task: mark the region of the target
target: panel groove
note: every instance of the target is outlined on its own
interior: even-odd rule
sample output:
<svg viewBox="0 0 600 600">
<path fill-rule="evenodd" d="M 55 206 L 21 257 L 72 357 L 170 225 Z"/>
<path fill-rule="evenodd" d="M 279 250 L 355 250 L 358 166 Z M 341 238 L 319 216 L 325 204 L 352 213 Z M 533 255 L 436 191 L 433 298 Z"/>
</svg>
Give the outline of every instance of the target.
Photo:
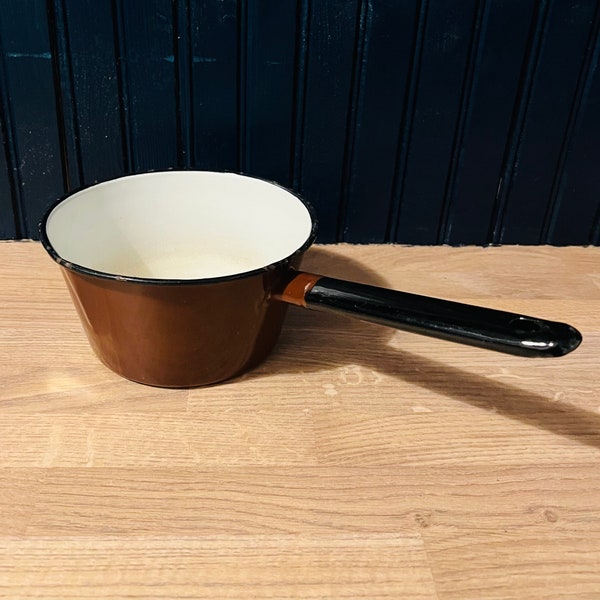
<svg viewBox="0 0 600 600">
<path fill-rule="evenodd" d="M 47 0 L 48 27 L 51 50 L 55 96 L 56 100 L 56 112 L 60 149 L 64 190 L 67 192 L 80 187 L 84 182 L 82 156 L 77 114 L 77 103 L 75 98 L 71 48 L 70 47 L 66 9 L 64 0 Z"/>
<path fill-rule="evenodd" d="M 396 235 L 401 214 L 405 180 L 408 165 L 409 151 L 419 80 L 429 5 L 429 0 L 420 0 L 417 13 L 415 41 L 413 46 L 404 104 L 404 110 L 400 130 L 394 179 L 392 186 L 392 195 L 391 208 L 388 220 L 388 229 L 386 233 L 386 242 L 396 241 Z"/>
<path fill-rule="evenodd" d="M 7 176 L 11 198 L 12 218 L 15 239 L 20 239 L 24 237 L 26 229 L 23 199 L 21 191 L 22 183 L 18 166 L 18 151 L 14 126 L 14 117 L 12 113 L 7 85 L 1 85 L 0 90 L 0 125 L 2 129 L 4 150 L 8 171 Z M 4 58 L 5 54 L 2 39 L 0 36 L 0 82 L 7 82 L 7 74 Z"/>
<path fill-rule="evenodd" d="M 533 91 L 535 86 L 541 51 L 548 26 L 549 3 L 545 0 L 540 1 L 533 22 L 533 31 L 530 35 L 530 43 L 527 51 L 515 109 L 508 137 L 508 142 L 502 168 L 490 226 L 489 241 L 493 244 L 501 243 L 503 234 L 504 218 L 511 189 L 512 178 L 519 161 L 519 153 L 524 133 L 527 115 Z"/>
<path fill-rule="evenodd" d="M 293 96 L 293 112 L 294 116 L 291 140 L 291 160 L 290 168 L 292 188 L 301 192 L 303 169 L 303 145 L 305 130 L 305 106 L 308 75 L 308 59 L 310 34 L 311 0 L 299 0 L 297 6 L 298 19 L 300 26 L 297 31 L 297 35 L 295 55 L 295 72 Z"/>
<path fill-rule="evenodd" d="M 247 0 L 237 0 L 237 38 L 238 52 L 237 95 L 238 164 L 238 171 L 242 173 L 247 173 L 249 163 L 248 140 L 248 120 L 247 118 L 248 106 L 248 9 Z"/>
<path fill-rule="evenodd" d="M 547 244 L 551 243 L 559 212 L 566 174 L 566 166 L 568 157 L 571 150 L 574 134 L 579 125 L 582 108 L 589 93 L 592 84 L 592 80 L 597 67 L 600 50 L 600 5 L 597 4 L 584 59 L 579 74 L 575 93 L 560 150 L 559 157 L 552 185 L 547 211 L 544 218 L 540 242 Z M 600 204 L 589 233 L 589 242 L 595 245 L 600 244 Z"/>
<path fill-rule="evenodd" d="M 126 51 L 125 28 L 122 0 L 112 0 L 112 8 L 114 28 L 114 41 L 118 87 L 120 120 L 121 124 L 122 138 L 122 148 L 124 171 L 127 173 L 134 171 L 134 145 L 132 133 L 133 129 L 128 79 L 128 75 Z"/>
<path fill-rule="evenodd" d="M 193 64 L 192 47 L 190 0 L 176 0 L 173 4 L 173 15 L 174 53 L 176 88 L 177 136 L 178 167 L 189 169 L 195 164 L 194 145 L 192 137 L 194 129 L 193 101 L 193 79 L 192 68 Z"/>
<path fill-rule="evenodd" d="M 440 223 L 437 236 L 437 244 L 450 244 L 450 227 L 449 218 L 455 195 L 457 181 L 462 162 L 462 156 L 466 130 L 470 121 L 471 113 L 473 106 L 473 96 L 477 81 L 478 70 L 481 62 L 487 24 L 489 16 L 489 4 L 487 0 L 479 0 L 474 17 L 472 34 L 469 46 L 469 51 L 460 102 L 460 108 L 451 155 L 448 177 L 441 212 Z"/>
<path fill-rule="evenodd" d="M 347 215 L 349 194 L 352 186 L 355 167 L 355 145 L 360 125 L 360 116 L 365 82 L 365 64 L 367 59 L 370 27 L 372 16 L 372 0 L 360 0 L 357 6 L 357 22 L 352 70 L 352 84 L 351 84 L 343 163 L 340 199 L 338 206 L 338 217 L 336 237 L 337 241 L 344 241 L 347 222 Z"/>
</svg>

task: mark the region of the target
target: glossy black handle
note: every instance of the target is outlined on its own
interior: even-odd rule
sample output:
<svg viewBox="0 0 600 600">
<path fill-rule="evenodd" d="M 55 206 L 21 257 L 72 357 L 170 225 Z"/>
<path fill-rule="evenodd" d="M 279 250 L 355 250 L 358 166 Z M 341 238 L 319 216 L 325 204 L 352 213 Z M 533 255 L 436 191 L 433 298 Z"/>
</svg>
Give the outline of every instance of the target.
<svg viewBox="0 0 600 600">
<path fill-rule="evenodd" d="M 320 277 L 304 296 L 304 305 L 309 308 L 340 313 L 403 330 L 517 355 L 532 357 L 562 356 L 576 349 L 582 341 L 582 336 L 576 329 L 567 324 L 491 309 L 325 277 Z"/>
</svg>

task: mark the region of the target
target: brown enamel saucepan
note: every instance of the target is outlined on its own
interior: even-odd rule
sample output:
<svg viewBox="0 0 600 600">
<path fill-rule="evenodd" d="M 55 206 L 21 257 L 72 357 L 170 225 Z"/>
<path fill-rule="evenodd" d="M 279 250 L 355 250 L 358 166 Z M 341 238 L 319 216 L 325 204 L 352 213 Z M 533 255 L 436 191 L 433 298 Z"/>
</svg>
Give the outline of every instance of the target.
<svg viewBox="0 0 600 600">
<path fill-rule="evenodd" d="M 169 387 L 199 386 L 226 380 L 251 368 L 267 356 L 277 340 L 288 304 L 346 314 L 400 329 L 524 356 L 561 356 L 575 349 L 582 342 L 580 333 L 566 324 L 339 280 L 298 271 L 304 253 L 315 240 L 316 222 L 309 207 L 295 194 L 275 184 L 251 177 L 227 173 L 184 171 L 168 171 L 129 176 L 101 183 L 69 195 L 50 210 L 41 223 L 41 240 L 52 258 L 58 262 L 92 347 L 105 364 L 123 377 L 146 384 Z"/>
</svg>

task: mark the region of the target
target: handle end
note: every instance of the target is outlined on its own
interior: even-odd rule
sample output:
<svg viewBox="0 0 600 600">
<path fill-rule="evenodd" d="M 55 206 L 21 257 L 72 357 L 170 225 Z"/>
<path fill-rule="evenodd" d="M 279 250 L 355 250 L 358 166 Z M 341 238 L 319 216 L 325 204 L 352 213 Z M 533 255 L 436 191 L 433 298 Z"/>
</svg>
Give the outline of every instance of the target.
<svg viewBox="0 0 600 600">
<path fill-rule="evenodd" d="M 510 327 L 519 340 L 519 353 L 528 356 L 537 357 L 541 356 L 556 357 L 563 356 L 575 350 L 581 343 L 583 338 L 580 332 L 572 326 L 565 323 L 548 321 L 522 316 L 518 316 L 510 322 Z"/>
</svg>

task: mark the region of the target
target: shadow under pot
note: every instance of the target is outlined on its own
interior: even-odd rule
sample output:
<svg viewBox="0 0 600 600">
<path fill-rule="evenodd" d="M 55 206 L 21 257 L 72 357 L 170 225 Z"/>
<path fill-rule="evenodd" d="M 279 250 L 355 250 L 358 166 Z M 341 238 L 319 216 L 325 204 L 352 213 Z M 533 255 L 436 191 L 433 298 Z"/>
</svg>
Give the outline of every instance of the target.
<svg viewBox="0 0 600 600">
<path fill-rule="evenodd" d="M 216 383 L 241 374 L 262 361 L 276 344 L 288 304 L 340 313 L 400 329 L 523 356 L 561 356 L 575 349 L 582 340 L 579 332 L 567 324 L 366 285 L 300 271 L 302 256 L 316 238 L 316 221 L 310 207 L 294 193 L 278 185 L 257 178 L 229 173 L 194 171 L 167 171 L 128 176 L 101 183 L 71 194 L 48 211 L 40 226 L 43 245 L 60 267 L 91 346 L 100 359 L 113 371 L 131 380 L 161 387 L 192 387 Z"/>
</svg>

